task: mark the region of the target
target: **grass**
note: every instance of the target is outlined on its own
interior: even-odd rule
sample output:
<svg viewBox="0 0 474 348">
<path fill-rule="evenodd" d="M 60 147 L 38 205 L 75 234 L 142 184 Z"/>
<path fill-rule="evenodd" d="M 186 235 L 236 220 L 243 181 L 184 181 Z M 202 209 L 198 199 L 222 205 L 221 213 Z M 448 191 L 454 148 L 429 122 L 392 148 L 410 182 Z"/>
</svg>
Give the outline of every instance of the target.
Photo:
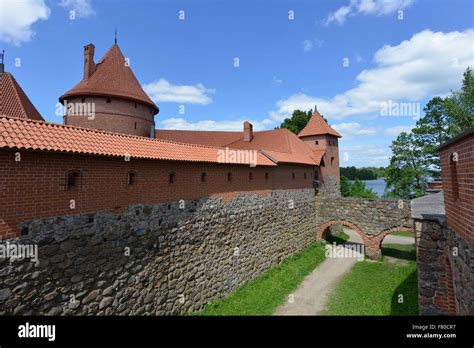
<svg viewBox="0 0 474 348">
<path fill-rule="evenodd" d="M 326 239 L 329 244 L 333 244 L 333 242 L 336 242 L 337 246 L 338 245 L 345 243 L 348 240 L 350 236 L 344 232 L 342 231 L 340 231 L 334 234 L 328 233 Z"/>
<path fill-rule="evenodd" d="M 418 304 L 417 283 L 416 262 L 410 261 L 405 265 L 391 263 L 386 258 L 379 262 L 367 261 L 357 262 L 349 274 L 345 276 L 332 296 L 330 297 L 325 315 L 418 315 Z M 399 295 L 403 295 L 403 303 L 399 303 L 400 298 Z M 407 246 L 403 245 L 402 250 Z"/>
<path fill-rule="evenodd" d="M 405 231 L 397 231 L 390 234 L 396 236 L 409 237 L 414 238 L 414 233 L 409 232 Z"/>
<path fill-rule="evenodd" d="M 409 244 L 405 245 L 401 244 L 382 244 L 382 255 L 387 256 L 393 257 L 399 259 L 409 260 L 414 261 L 416 260 L 416 248 L 414 244 Z"/>
<path fill-rule="evenodd" d="M 211 302 L 200 312 L 194 313 L 194 315 L 225 315 L 229 316 L 242 315 L 272 315 L 279 305 L 283 304 L 289 294 L 301 283 L 305 276 L 315 269 L 325 258 L 323 244 L 319 243 L 314 243 L 305 249 L 272 268 L 256 279 L 245 284 L 225 298 Z"/>
</svg>

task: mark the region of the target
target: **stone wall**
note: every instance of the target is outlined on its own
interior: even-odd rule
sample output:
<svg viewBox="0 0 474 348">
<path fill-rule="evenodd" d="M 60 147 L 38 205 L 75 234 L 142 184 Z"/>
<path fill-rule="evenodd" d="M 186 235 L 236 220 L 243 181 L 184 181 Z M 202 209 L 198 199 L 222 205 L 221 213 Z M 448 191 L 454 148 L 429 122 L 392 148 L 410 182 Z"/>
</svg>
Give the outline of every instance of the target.
<svg viewBox="0 0 474 348">
<path fill-rule="evenodd" d="M 321 184 L 320 185 L 319 190 L 319 194 L 326 197 L 333 197 L 333 198 L 341 196 L 340 191 L 340 187 L 339 176 L 333 175 L 325 175 Z"/>
<path fill-rule="evenodd" d="M 197 200 L 148 205 L 131 205 L 120 216 L 110 212 L 102 212 L 29 221 L 22 224 L 22 228 L 30 232 L 8 243 L 37 245 L 39 259 L 34 263 L 27 259 L 0 258 L 0 314 L 25 315 L 29 314 L 72 315 L 155 315 L 178 314 L 200 310 L 210 301 L 224 296 L 286 258 L 301 250 L 315 240 L 314 190 L 310 189 L 274 191 L 265 197 L 254 194 L 241 195 L 227 204 L 219 198 L 205 198 Z"/>
<path fill-rule="evenodd" d="M 474 248 L 461 237 L 449 228 L 444 217 L 426 215 L 421 219 L 415 219 L 418 273 L 418 285 L 420 314 L 425 315 L 474 315 L 474 279 L 473 275 L 474 265 Z"/>
<path fill-rule="evenodd" d="M 410 206 L 410 201 L 387 199 L 371 199 L 348 197 L 338 197 L 316 196 L 315 202 L 316 207 L 317 240 L 321 239 L 325 237 L 325 233 L 334 226 L 343 225 L 353 229 L 359 234 L 364 244 L 366 254 L 369 258 L 378 259 L 381 255 L 381 243 L 386 235 L 396 231 L 413 231 Z"/>
</svg>

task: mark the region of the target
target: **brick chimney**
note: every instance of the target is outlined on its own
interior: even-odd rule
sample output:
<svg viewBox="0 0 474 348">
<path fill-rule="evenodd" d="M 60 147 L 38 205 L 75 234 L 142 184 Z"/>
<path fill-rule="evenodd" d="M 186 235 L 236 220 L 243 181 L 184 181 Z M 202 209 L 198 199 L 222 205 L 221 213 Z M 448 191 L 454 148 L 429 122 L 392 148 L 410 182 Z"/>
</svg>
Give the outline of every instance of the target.
<svg viewBox="0 0 474 348">
<path fill-rule="evenodd" d="M 243 126 L 244 136 L 244 141 L 249 142 L 252 140 L 253 136 L 253 125 L 247 121 L 245 121 Z"/>
<path fill-rule="evenodd" d="M 84 75 L 83 79 L 87 79 L 92 75 L 95 70 L 94 55 L 95 46 L 93 44 L 89 44 L 85 46 L 84 47 Z"/>
</svg>

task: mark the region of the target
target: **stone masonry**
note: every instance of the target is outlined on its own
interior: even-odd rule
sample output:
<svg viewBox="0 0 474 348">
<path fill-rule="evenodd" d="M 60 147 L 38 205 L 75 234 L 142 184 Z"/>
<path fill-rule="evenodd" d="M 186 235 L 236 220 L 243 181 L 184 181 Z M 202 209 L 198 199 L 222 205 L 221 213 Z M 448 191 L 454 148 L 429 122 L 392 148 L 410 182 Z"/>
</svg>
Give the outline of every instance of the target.
<svg viewBox="0 0 474 348">
<path fill-rule="evenodd" d="M 197 311 L 210 301 L 224 296 L 315 241 L 314 193 L 312 189 L 296 190 L 277 190 L 264 197 L 256 194 L 246 194 L 237 197 L 229 203 L 224 203 L 220 197 L 151 205 L 133 205 L 118 216 L 110 211 L 29 221 L 22 224 L 22 229 L 28 228 L 28 234 L 7 242 L 38 245 L 38 262 L 32 262 L 28 259 L 0 258 L 0 314 L 29 315 L 168 315 Z"/>
<path fill-rule="evenodd" d="M 376 259 L 381 256 L 381 243 L 386 235 L 396 231 L 413 231 L 412 222 L 410 212 L 410 202 L 405 200 L 383 199 L 378 199 L 374 200 L 370 199 L 347 197 L 332 197 L 316 196 L 316 208 L 317 240 L 323 239 L 330 228 L 335 225 L 343 225 L 353 229 L 360 235 L 364 243 L 367 257 Z"/>
<path fill-rule="evenodd" d="M 420 315 L 474 315 L 474 248 L 448 226 L 444 209 L 443 192 L 415 199 L 412 203 L 412 210 L 416 235 L 416 239 L 418 274 L 418 287 L 420 311 Z"/>
</svg>

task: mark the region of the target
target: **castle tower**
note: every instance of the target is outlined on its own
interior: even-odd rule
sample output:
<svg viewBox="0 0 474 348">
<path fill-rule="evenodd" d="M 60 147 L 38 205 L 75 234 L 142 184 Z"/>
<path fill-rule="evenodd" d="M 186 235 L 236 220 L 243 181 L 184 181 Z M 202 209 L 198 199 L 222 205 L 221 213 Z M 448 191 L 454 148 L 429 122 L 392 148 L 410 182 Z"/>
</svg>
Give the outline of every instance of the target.
<svg viewBox="0 0 474 348">
<path fill-rule="evenodd" d="M 298 137 L 303 141 L 316 153 L 323 153 L 321 164 L 315 171 L 315 178 L 318 182 L 319 190 L 321 194 L 333 196 L 340 196 L 340 177 L 339 158 L 338 139 L 342 136 L 329 125 L 315 107 L 315 110 L 306 127 L 299 133 Z"/>
<path fill-rule="evenodd" d="M 0 116 L 23 118 L 44 121 L 44 119 L 22 89 L 11 73 L 4 71 L 4 51 L 0 55 Z"/>
<path fill-rule="evenodd" d="M 65 107 L 64 124 L 148 137 L 154 137 L 154 115 L 158 113 L 159 109 L 143 90 L 140 85 L 118 45 L 114 44 L 96 65 L 94 61 L 94 54 L 95 48 L 92 43 L 84 47 L 84 75 L 82 80 L 58 99 Z"/>
</svg>

